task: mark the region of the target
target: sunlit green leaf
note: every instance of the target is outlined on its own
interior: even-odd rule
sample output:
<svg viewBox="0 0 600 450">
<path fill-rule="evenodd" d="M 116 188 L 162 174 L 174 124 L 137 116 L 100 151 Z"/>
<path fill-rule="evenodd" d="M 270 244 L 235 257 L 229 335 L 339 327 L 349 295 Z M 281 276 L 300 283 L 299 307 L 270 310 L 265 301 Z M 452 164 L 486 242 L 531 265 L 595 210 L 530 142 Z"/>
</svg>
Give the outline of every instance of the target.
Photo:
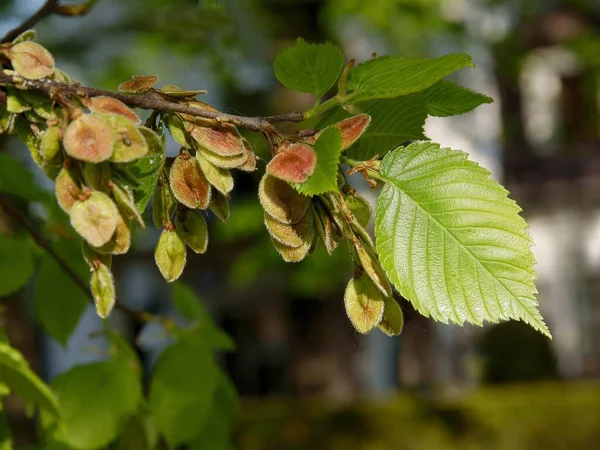
<svg viewBox="0 0 600 450">
<path fill-rule="evenodd" d="M 58 402 L 55 396 L 46 384 L 30 369 L 29 365 L 21 353 L 9 346 L 8 342 L 0 342 L 0 383 L 5 384 L 9 389 L 26 402 L 35 403 L 47 413 L 53 416 L 57 416 L 59 412 Z"/>
<path fill-rule="evenodd" d="M 520 208 L 508 196 L 507 190 L 490 178 L 488 171 L 468 159 L 464 152 L 439 147 L 433 143 L 416 143 L 389 153 L 380 164 L 381 175 L 386 182 L 377 202 L 376 221 L 377 247 L 381 262 L 389 278 L 403 296 L 412 302 L 418 311 L 439 321 L 482 324 L 484 320 L 495 322 L 508 319 L 522 320 L 550 337 L 550 333 L 537 308 L 533 254 L 530 249 L 532 241 L 526 229 L 527 224 L 519 214 Z"/>
<path fill-rule="evenodd" d="M 468 112 L 485 103 L 492 103 L 493 99 L 487 96 L 448 81 L 442 80 L 425 90 L 421 93 L 426 103 L 428 115 L 443 117 L 462 114 Z"/>
<path fill-rule="evenodd" d="M 61 404 L 61 414 L 57 429 L 54 434 L 54 439 L 79 450 L 91 450 L 105 447 L 121 433 L 129 417 L 134 414 L 141 399 L 141 385 L 139 375 L 124 359 L 119 358 L 109 361 L 77 366 L 62 374 L 51 383 Z"/>
<path fill-rule="evenodd" d="M 412 59 L 395 56 L 386 56 L 368 60 L 358 65 L 349 72 L 347 87 L 349 91 L 348 101 L 359 102 L 377 98 L 391 98 L 424 90 L 448 75 L 462 68 L 474 66 L 468 54 L 451 54 L 439 58 L 431 59 Z"/>
<path fill-rule="evenodd" d="M 314 94 L 320 97 L 331 88 L 341 73 L 344 61 L 343 56 L 339 48 L 330 43 L 320 44 L 309 44 L 299 37 L 293 46 L 279 54 L 274 63 L 275 75 L 280 82 L 290 89 L 301 92 Z"/>
</svg>

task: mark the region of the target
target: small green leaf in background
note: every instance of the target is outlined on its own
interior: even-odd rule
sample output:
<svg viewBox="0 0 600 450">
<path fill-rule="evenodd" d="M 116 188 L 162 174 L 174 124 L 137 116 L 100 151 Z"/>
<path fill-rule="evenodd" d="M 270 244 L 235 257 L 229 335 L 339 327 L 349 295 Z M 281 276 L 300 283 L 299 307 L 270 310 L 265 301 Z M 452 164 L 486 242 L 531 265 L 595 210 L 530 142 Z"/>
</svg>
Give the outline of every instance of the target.
<svg viewBox="0 0 600 450">
<path fill-rule="evenodd" d="M 34 301 L 34 306 L 37 318 L 44 329 L 49 335 L 62 345 L 65 346 L 72 332 L 73 332 L 88 304 L 89 298 L 71 279 L 57 263 L 49 255 L 43 255 L 38 275 L 36 291 Z M 54 248 L 84 280 L 89 278 L 89 272 L 81 257 L 80 240 L 74 241 L 61 241 L 59 245 Z"/>
<path fill-rule="evenodd" d="M 305 182 L 300 184 L 296 183 L 292 184 L 297 191 L 307 196 L 312 196 L 335 190 L 337 189 L 338 166 L 341 154 L 341 135 L 339 129 L 334 127 L 330 127 L 321 134 L 315 144 L 314 149 L 317 155 L 317 162 L 316 167 L 313 173 Z"/>
<path fill-rule="evenodd" d="M 33 249 L 29 240 L 0 234 L 0 297 L 6 296 L 20 289 L 32 276 L 34 267 L 33 262 Z"/>
<path fill-rule="evenodd" d="M 293 46 L 279 54 L 274 63 L 275 75 L 282 84 L 290 89 L 301 92 L 314 94 L 319 98 L 333 86 L 339 76 L 343 67 L 344 61 L 343 55 L 339 48 L 330 43 L 320 44 L 309 44 L 299 37 Z"/>
<path fill-rule="evenodd" d="M 448 75 L 462 68 L 474 66 L 470 56 L 466 54 L 451 54 L 439 58 L 431 59 L 412 59 L 395 56 L 386 56 L 368 60 L 349 71 L 347 89 L 352 92 L 348 95 L 349 101 L 358 102 L 379 98 L 391 98 L 424 90 Z"/>
<path fill-rule="evenodd" d="M 525 220 L 518 214 L 521 210 L 515 202 L 508 198 L 508 191 L 489 177 L 490 172 L 467 159 L 467 153 L 446 148 L 434 143 L 416 143 L 389 153 L 381 162 L 380 173 L 386 183 L 377 201 L 375 233 L 380 260 L 389 278 L 403 296 L 413 303 L 416 309 L 424 315 L 445 323 L 449 321 L 461 324 L 465 321 L 481 325 L 484 320 L 494 322 L 510 319 L 522 320 L 549 337 L 550 333 L 537 308 L 534 265 L 535 261 L 530 248 L 532 244 Z"/>
<path fill-rule="evenodd" d="M 231 337 L 215 326 L 208 312 L 203 306 L 201 302 L 190 287 L 178 281 L 173 288 L 173 300 L 176 308 L 182 316 L 194 322 L 197 328 L 198 333 L 198 337 L 213 349 L 222 350 L 231 350 L 235 348 L 235 344 Z"/>
<path fill-rule="evenodd" d="M 428 115 L 443 117 L 462 114 L 468 112 L 485 103 L 492 103 L 493 99 L 487 96 L 448 81 L 443 80 L 424 90 L 421 94 L 426 102 Z"/>
<path fill-rule="evenodd" d="M 235 389 L 225 374 L 221 373 L 218 382 L 213 403 L 213 408 L 200 434 L 189 446 L 189 450 L 202 450 L 206 449 L 217 450 L 234 450 L 235 448 L 232 438 L 232 434 L 231 429 L 236 415 L 238 403 L 238 397 Z"/>
<path fill-rule="evenodd" d="M 119 172 L 120 177 L 123 183 L 133 191 L 135 206 L 138 212 L 142 215 L 152 197 L 154 191 L 154 187 L 157 181 L 165 161 L 165 155 L 162 153 L 149 153 L 149 154 L 135 161 L 122 166 Z"/>
<path fill-rule="evenodd" d="M 152 375 L 149 400 L 151 409 L 158 432 L 163 436 L 171 448 L 193 441 L 201 432 L 207 421 L 212 410 L 214 397 L 218 382 L 219 372 L 209 346 L 202 341 L 185 334 L 177 339 L 173 345 L 164 350 L 157 362 Z"/>
<path fill-rule="evenodd" d="M 139 372 L 133 369 L 125 359 L 118 358 L 105 362 L 100 362 L 77 366 L 60 375 L 52 382 L 52 386 L 60 402 L 61 408 L 61 416 L 53 438 L 78 450 L 89 450 L 103 448 L 115 439 L 122 431 L 129 417 L 135 413 L 142 398 L 142 393 Z M 46 421 L 46 427 L 51 422 Z"/>
<path fill-rule="evenodd" d="M 13 348 L 6 342 L 0 342 L 0 383 L 5 384 L 13 392 L 26 402 L 35 403 L 48 414 L 56 417 L 59 413 L 59 407 L 58 402 L 54 394 L 44 382 L 30 369 L 29 365 L 20 352 Z"/>
<path fill-rule="evenodd" d="M 7 153 L 0 153 L 0 192 L 2 192 L 17 196 L 30 201 L 44 201 L 50 196 L 40 189 L 35 182 L 33 175 L 23 164 L 17 161 Z"/>
</svg>

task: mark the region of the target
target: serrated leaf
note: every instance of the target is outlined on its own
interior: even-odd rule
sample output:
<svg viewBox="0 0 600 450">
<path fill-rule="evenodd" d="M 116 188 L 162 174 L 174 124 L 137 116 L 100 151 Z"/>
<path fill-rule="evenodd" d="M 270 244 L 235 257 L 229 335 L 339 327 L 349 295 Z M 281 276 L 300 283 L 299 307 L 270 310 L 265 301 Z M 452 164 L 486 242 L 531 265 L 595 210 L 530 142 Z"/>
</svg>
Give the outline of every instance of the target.
<svg viewBox="0 0 600 450">
<path fill-rule="evenodd" d="M 188 333 L 180 336 L 175 343 L 164 351 L 159 358 L 155 366 L 150 384 L 149 402 L 157 429 L 171 448 L 190 442 L 199 435 L 211 411 L 219 374 L 209 346 Z"/>
<path fill-rule="evenodd" d="M 485 103 L 492 103 L 493 99 L 487 96 L 446 80 L 441 80 L 421 93 L 426 103 L 428 115 L 443 117 L 462 114 L 468 112 Z"/>
<path fill-rule="evenodd" d="M 333 85 L 341 73 L 344 61 L 342 53 L 339 48 L 330 43 L 318 44 L 310 44 L 299 37 L 293 46 L 279 54 L 274 63 L 275 75 L 282 84 L 290 89 L 301 92 L 314 94 L 319 97 L 326 93 Z"/>
<path fill-rule="evenodd" d="M 381 175 L 386 182 L 377 201 L 376 222 L 377 249 L 382 264 L 389 278 L 403 296 L 412 302 L 419 312 L 442 322 L 452 321 L 461 324 L 465 321 L 481 325 L 484 320 L 495 322 L 508 319 L 522 320 L 549 337 L 550 333 L 537 309 L 534 260 L 530 247 L 532 243 L 518 205 L 508 197 L 508 191 L 489 177 L 489 171 L 468 160 L 465 152 L 444 148 L 434 143 L 416 143 L 389 153 L 383 160 L 380 167 Z"/>
<path fill-rule="evenodd" d="M 22 238 L 10 237 L 0 233 L 0 297 L 7 296 L 21 288 L 29 279 L 33 273 L 33 260 L 32 247 L 29 241 Z"/>
<path fill-rule="evenodd" d="M 386 56 L 368 60 L 349 71 L 347 88 L 350 93 L 347 97 L 347 102 L 359 102 L 379 98 L 392 98 L 424 90 L 448 75 L 462 68 L 474 66 L 470 56 L 466 54 L 450 54 L 439 58 L 429 59 L 412 59 L 395 56 Z"/>
<path fill-rule="evenodd" d="M 26 402 L 35 403 L 47 413 L 56 417 L 59 413 L 59 407 L 58 402 L 54 394 L 49 388 L 30 368 L 23 355 L 13 348 L 6 342 L 0 342 L 0 384 L 5 384 L 14 393 Z"/>
<path fill-rule="evenodd" d="M 341 154 L 342 143 L 339 129 L 332 127 L 322 133 L 314 146 L 315 153 L 317 154 L 317 162 L 313 173 L 305 182 L 300 184 L 294 183 L 293 185 L 297 191 L 307 196 L 312 196 L 321 194 L 327 192 L 337 190 L 337 184 L 338 166 Z"/>
<path fill-rule="evenodd" d="M 60 400 L 61 408 L 59 427 L 52 438 L 75 449 L 86 450 L 103 448 L 116 438 L 130 416 L 134 414 L 142 397 L 141 385 L 138 372 L 121 357 L 111 361 L 79 365 L 60 375 L 51 384 Z"/>
<path fill-rule="evenodd" d="M 66 346 L 68 340 L 80 319 L 88 304 L 88 298 L 82 290 L 67 276 L 62 268 L 50 256 L 44 256 L 38 274 L 34 305 L 36 316 L 45 331 L 61 345 Z M 54 249 L 59 255 L 64 258 L 78 275 L 85 279 L 89 278 L 89 273 L 79 254 L 80 241 L 72 242 L 61 241 Z"/>
</svg>

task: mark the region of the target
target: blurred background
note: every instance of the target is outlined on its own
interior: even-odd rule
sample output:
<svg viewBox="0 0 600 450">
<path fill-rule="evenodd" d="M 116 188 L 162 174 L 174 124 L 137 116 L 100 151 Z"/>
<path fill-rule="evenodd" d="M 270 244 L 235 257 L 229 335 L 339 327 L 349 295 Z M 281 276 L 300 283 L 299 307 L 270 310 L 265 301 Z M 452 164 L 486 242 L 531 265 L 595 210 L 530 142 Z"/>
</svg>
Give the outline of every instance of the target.
<svg viewBox="0 0 600 450">
<path fill-rule="evenodd" d="M 425 135 L 442 144 L 467 151 L 506 185 L 523 208 L 535 242 L 540 308 L 555 338 L 551 342 L 522 323 L 510 322 L 480 327 L 437 324 L 418 315 L 407 301 L 402 304 L 407 324 L 400 338 L 390 338 L 379 332 L 358 336 L 345 316 L 342 297 L 352 266 L 342 247 L 330 258 L 321 249 L 298 265 L 285 264 L 269 243 L 256 193 L 260 173 L 237 173 L 230 222 L 224 225 L 211 216 L 209 252 L 189 258 L 183 277 L 197 292 L 219 323 L 236 341 L 236 350 L 221 359 L 243 399 L 235 434 L 239 449 L 534 449 L 600 449 L 600 147 L 600 1 L 591 0 L 100 0 L 89 16 L 78 18 L 51 17 L 38 26 L 38 40 L 55 55 L 58 67 L 84 83 L 113 90 L 134 74 L 157 74 L 162 83 L 210 91 L 203 100 L 226 112 L 260 116 L 310 108 L 314 98 L 286 90 L 275 79 L 271 65 L 275 55 L 299 37 L 315 42 L 329 40 L 341 46 L 347 59 L 366 60 L 373 53 L 433 58 L 451 52 L 470 52 L 478 67 L 457 73 L 455 80 L 496 100 L 458 118 L 428 118 Z M 5 321 L 13 342 L 48 380 L 75 364 L 100 358 L 102 341 L 88 337 L 100 324 L 90 307 L 65 349 L 44 335 L 30 320 L 33 288 L 3 301 L 16 306 Z M 133 251 L 114 261 L 121 301 L 132 307 L 173 315 L 167 289 L 153 263 L 153 249 L 158 230 L 138 230 Z M 137 341 L 149 367 L 165 342 L 158 323 L 140 329 L 115 313 L 114 325 Z M 39 0 L 0 0 L 0 35 L 42 5 Z M 24 146 L 14 139 L 4 139 L 1 146 L 25 161 L 30 157 Z M 377 195 L 358 177 L 355 186 L 372 202 Z M 53 188 L 33 164 L 40 183 Z M 15 408 L 12 420 L 18 426 L 22 412 Z M 27 425 L 23 423 L 22 442 L 27 442 Z M 179 150 L 170 141 L 169 152 Z"/>
</svg>

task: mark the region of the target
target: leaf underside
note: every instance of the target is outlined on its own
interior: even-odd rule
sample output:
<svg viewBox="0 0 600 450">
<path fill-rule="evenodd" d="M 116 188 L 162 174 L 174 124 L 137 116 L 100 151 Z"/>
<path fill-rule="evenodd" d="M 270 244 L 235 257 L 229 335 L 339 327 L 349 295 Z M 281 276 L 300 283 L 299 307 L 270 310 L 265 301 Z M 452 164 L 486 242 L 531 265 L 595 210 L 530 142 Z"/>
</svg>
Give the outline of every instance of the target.
<svg viewBox="0 0 600 450">
<path fill-rule="evenodd" d="M 489 171 L 468 160 L 465 152 L 442 148 L 436 143 L 420 142 L 392 151 L 383 160 L 379 171 L 386 182 L 377 202 L 376 221 L 377 248 L 382 265 L 390 279 L 404 297 L 411 301 L 419 312 L 438 321 L 447 322 L 482 324 L 484 320 L 494 322 L 510 319 L 522 320 L 549 337 L 550 333 L 537 308 L 534 265 L 535 261 L 531 249 L 532 241 L 526 229 L 527 224 L 519 214 L 521 210 L 515 202 L 508 198 L 508 191 L 489 177 Z"/>
</svg>

